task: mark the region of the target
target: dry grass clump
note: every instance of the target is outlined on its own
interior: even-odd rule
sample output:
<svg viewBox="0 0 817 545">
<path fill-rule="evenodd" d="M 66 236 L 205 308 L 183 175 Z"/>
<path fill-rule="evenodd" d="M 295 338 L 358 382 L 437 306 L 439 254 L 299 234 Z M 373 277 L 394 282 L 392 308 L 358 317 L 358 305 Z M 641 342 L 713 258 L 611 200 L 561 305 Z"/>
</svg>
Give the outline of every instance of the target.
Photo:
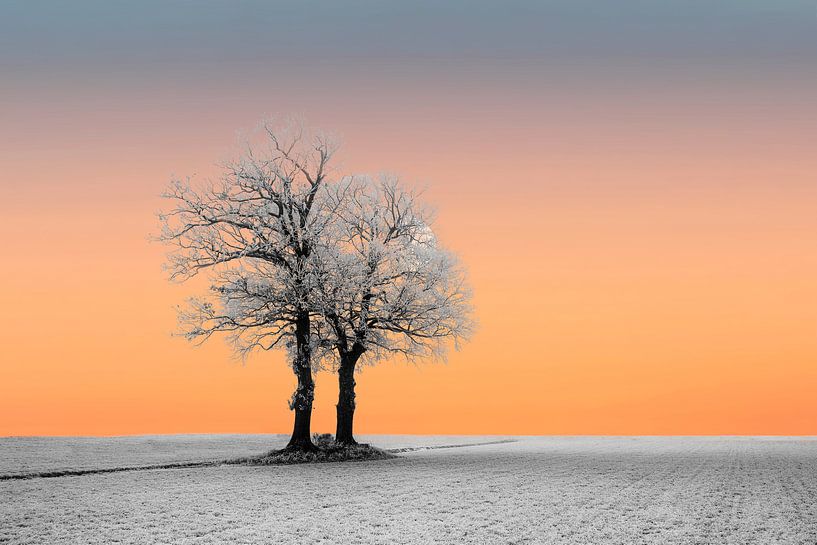
<svg viewBox="0 0 817 545">
<path fill-rule="evenodd" d="M 367 444 L 361 444 L 349 445 L 336 443 L 331 434 L 316 434 L 312 438 L 313 442 L 317 448 L 313 451 L 290 450 L 284 449 L 271 451 L 259 456 L 243 458 L 229 461 L 228 463 L 243 465 L 268 465 L 314 463 L 379 460 L 395 458 L 395 455 Z"/>
</svg>

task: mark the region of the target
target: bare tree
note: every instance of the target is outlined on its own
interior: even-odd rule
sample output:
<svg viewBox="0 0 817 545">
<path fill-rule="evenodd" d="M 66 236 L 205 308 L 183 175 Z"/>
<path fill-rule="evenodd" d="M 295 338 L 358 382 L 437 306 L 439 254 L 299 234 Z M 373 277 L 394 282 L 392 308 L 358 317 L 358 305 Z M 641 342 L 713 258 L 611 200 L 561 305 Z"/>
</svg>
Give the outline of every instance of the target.
<svg viewBox="0 0 817 545">
<path fill-rule="evenodd" d="M 237 159 L 226 164 L 220 180 L 196 184 L 188 180 L 174 180 L 163 196 L 175 203 L 173 208 L 159 215 L 162 228 L 159 238 L 172 247 L 168 262 L 171 279 L 183 281 L 207 270 L 212 284 L 209 294 L 193 298 L 179 312 L 182 332 L 190 341 L 203 342 L 216 332 L 225 332 L 239 354 L 245 355 L 256 349 L 287 348 L 297 385 L 290 404 L 295 414 L 293 432 L 287 448 L 295 450 L 312 450 L 310 427 L 314 392 L 312 352 L 316 341 L 312 332 L 313 313 L 312 294 L 321 282 L 316 264 L 315 251 L 328 222 L 336 216 L 319 195 L 330 174 L 329 163 L 336 148 L 330 139 L 307 130 L 300 124 L 292 122 L 279 127 L 265 122 L 261 131 L 262 146 L 248 144 Z"/>
<path fill-rule="evenodd" d="M 336 442 L 354 445 L 353 424 L 355 405 L 355 372 L 360 362 L 373 364 L 387 357 L 400 355 L 412 360 L 429 357 L 444 357 L 449 344 L 468 338 L 472 330 L 470 291 L 466 284 L 464 272 L 453 255 L 440 246 L 431 228 L 431 212 L 419 205 L 416 194 L 402 188 L 395 178 L 383 177 L 376 181 L 360 175 L 325 188 L 329 205 L 338 219 L 331 224 L 333 246 L 320 253 L 323 281 L 319 287 L 321 308 L 324 320 L 321 326 L 322 358 L 333 363 L 339 377 Z"/>
</svg>

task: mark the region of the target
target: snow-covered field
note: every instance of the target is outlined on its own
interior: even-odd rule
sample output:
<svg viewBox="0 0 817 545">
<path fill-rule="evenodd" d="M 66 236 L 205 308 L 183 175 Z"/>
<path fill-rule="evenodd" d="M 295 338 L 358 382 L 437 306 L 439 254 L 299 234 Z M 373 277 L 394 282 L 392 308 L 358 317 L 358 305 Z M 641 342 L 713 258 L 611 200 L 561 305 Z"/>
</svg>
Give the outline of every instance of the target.
<svg viewBox="0 0 817 545">
<path fill-rule="evenodd" d="M 54 478 L 0 481 L 0 543 L 466 543 L 775 544 L 817 544 L 817 440 L 810 438 L 519 437 L 517 442 L 408 452 L 397 459 L 360 463 L 262 467 L 224 466 L 181 469 L 148 470 Z M 108 467 L 222 458 L 256 453 L 280 445 L 284 438 L 276 436 L 180 436 L 106 439 L 0 439 L 0 474 L 75 468 Z M 364 438 L 384 448 L 493 441 L 502 438 L 381 436 Z"/>
<path fill-rule="evenodd" d="M 178 435 L 99 437 L 0 437 L 0 475 L 16 475 L 43 472 L 116 468 L 229 459 L 255 455 L 285 446 L 290 435 L 258 435 Z M 458 445 L 511 439 L 511 436 L 464 436 L 360 435 L 356 438 L 361 442 L 369 442 L 383 449 L 397 449 L 443 445 Z"/>
</svg>

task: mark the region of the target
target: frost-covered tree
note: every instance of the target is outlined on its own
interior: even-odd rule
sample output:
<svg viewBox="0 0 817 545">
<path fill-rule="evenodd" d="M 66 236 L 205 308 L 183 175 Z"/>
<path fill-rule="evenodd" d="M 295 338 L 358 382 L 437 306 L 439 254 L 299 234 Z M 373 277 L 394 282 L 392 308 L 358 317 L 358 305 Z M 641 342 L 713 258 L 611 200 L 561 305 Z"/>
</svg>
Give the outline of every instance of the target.
<svg viewBox="0 0 817 545">
<path fill-rule="evenodd" d="M 323 281 L 320 286 L 320 300 L 324 322 L 320 325 L 324 360 L 333 362 L 339 377 L 336 439 L 339 443 L 354 444 L 353 425 L 355 406 L 355 372 L 360 364 L 372 364 L 398 354 L 410 360 L 431 357 L 444 357 L 448 346 L 468 337 L 472 329 L 470 294 L 463 271 L 454 256 L 440 245 L 431 228 L 431 213 L 419 204 L 416 194 L 403 188 L 395 178 L 385 177 L 375 180 L 363 175 L 344 179 L 341 183 L 325 187 L 328 206 L 335 211 L 336 219 L 331 225 L 333 245 L 320 254 Z"/>
<path fill-rule="evenodd" d="M 314 392 L 312 352 L 317 340 L 313 336 L 314 307 L 310 299 L 321 280 L 318 275 L 316 250 L 327 245 L 320 242 L 329 221 L 336 217 L 319 196 L 330 175 L 329 164 L 336 147 L 331 140 L 296 123 L 279 126 L 265 123 L 260 131 L 262 144 L 248 144 L 238 158 L 225 164 L 220 180 L 195 183 L 189 180 L 174 180 L 164 195 L 174 206 L 159 215 L 162 228 L 159 238 L 172 247 L 168 262 L 171 279 L 184 281 L 206 270 L 211 281 L 211 292 L 191 299 L 179 312 L 181 331 L 190 341 L 203 342 L 215 333 L 224 332 L 238 353 L 245 355 L 256 349 L 286 348 L 298 384 L 289 404 L 294 411 L 293 432 L 287 448 L 294 450 L 312 450 L 310 427 Z"/>
</svg>

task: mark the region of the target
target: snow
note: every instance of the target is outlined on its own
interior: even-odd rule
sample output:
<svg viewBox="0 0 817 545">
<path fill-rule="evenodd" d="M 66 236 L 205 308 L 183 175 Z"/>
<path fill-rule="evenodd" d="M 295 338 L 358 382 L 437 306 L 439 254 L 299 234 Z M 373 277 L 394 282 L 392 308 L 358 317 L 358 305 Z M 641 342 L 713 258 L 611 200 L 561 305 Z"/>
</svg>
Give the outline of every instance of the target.
<svg viewBox="0 0 817 545">
<path fill-rule="evenodd" d="M 43 479 L 0 481 L 0 542 L 19 543 L 499 543 L 812 544 L 817 541 L 817 440 L 806 438 L 673 437 L 520 437 L 516 442 L 408 452 L 396 459 L 361 463 L 260 467 L 223 466 L 189 469 L 153 470 Z M 117 450 L 129 462 L 160 458 L 146 447 L 133 447 L 140 442 L 162 442 L 162 438 L 96 439 L 39 439 L 0 439 L 0 453 L 10 452 L 9 442 L 18 442 L 15 457 L 44 457 L 72 467 L 86 462 L 71 460 L 64 445 L 97 440 L 94 453 L 108 449 L 104 463 L 111 463 Z M 269 436 L 181 437 L 164 439 L 177 446 L 157 449 L 165 456 L 192 456 L 201 448 L 201 460 L 228 451 L 233 455 L 269 448 Z M 381 436 L 366 438 L 378 446 L 389 448 L 483 442 L 498 438 Z M 21 471 L 6 460 L 4 472 Z M 30 441 L 27 452 L 18 441 Z"/>
<path fill-rule="evenodd" d="M 159 435 L 108 437 L 12 437 L 0 438 L 0 475 L 11 475 L 55 471 L 101 469 L 218 460 L 251 456 L 285 446 L 290 435 L 278 434 L 264 434 L 246 435 L 228 434 L 218 435 L 188 434 L 184 435 Z M 510 436 L 468 436 L 360 435 L 356 438 L 361 442 L 368 442 L 385 449 L 461 444 L 502 440 Z"/>
</svg>

